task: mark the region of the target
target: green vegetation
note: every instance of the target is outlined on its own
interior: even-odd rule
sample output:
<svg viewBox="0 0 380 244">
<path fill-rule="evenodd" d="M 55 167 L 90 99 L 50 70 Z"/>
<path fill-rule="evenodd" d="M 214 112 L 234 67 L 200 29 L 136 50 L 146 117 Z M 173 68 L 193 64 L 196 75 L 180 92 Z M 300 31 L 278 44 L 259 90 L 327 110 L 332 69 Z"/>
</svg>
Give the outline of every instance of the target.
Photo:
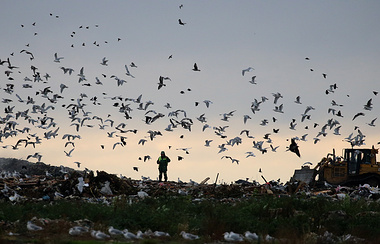
<svg viewBox="0 0 380 244">
<path fill-rule="evenodd" d="M 333 201 L 323 197 L 310 198 L 269 196 L 269 195 L 236 200 L 228 199 L 224 201 L 204 200 L 197 202 L 188 197 L 170 197 L 148 198 L 131 203 L 127 197 L 116 199 L 111 205 L 89 203 L 84 201 L 69 201 L 65 200 L 50 202 L 28 202 L 13 204 L 6 202 L 0 202 L 0 219 L 6 222 L 14 222 L 20 219 L 20 226 L 12 231 L 22 234 L 27 232 L 25 223 L 33 217 L 64 220 L 70 222 L 81 219 L 87 219 L 92 221 L 95 227 L 106 230 L 107 226 L 134 231 L 151 229 L 169 232 L 173 238 L 179 238 L 178 234 L 183 230 L 200 235 L 204 241 L 219 240 L 225 231 L 232 231 L 243 234 L 247 230 L 264 235 L 268 234 L 277 238 L 286 238 L 292 240 L 301 240 L 310 232 L 321 234 L 328 231 L 340 236 L 344 234 L 349 234 L 375 242 L 380 240 L 380 232 L 378 228 L 380 224 L 380 203 L 372 201 L 346 199 L 342 201 Z M 67 235 L 69 226 L 60 229 Z"/>
</svg>

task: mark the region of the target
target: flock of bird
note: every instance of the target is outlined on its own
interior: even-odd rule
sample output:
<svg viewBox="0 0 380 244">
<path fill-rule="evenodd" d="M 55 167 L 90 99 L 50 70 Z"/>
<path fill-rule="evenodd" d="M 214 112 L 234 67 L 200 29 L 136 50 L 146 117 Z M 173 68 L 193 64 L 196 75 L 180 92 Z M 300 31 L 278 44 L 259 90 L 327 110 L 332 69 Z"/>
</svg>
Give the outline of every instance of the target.
<svg viewBox="0 0 380 244">
<path fill-rule="evenodd" d="M 128 134 L 140 135 L 138 142 L 130 142 L 141 146 L 176 130 L 181 132 L 180 140 L 184 137 L 180 130 L 201 134 L 210 129 L 213 137 L 204 141 L 204 147 L 211 147 L 214 141 L 219 141 L 216 152 L 223 159 L 227 159 L 239 165 L 240 159 L 228 155 L 228 150 L 235 146 L 242 144 L 243 140 L 249 140 L 255 150 L 244 152 L 245 158 L 255 157 L 255 153 L 265 154 L 278 151 L 279 146 L 271 136 L 280 133 L 280 128 L 276 126 L 277 116 L 285 113 L 287 104 L 281 103 L 284 95 L 279 92 L 273 92 L 271 96 L 263 95 L 256 98 L 248 106 L 250 113 L 242 116 L 243 126 L 250 127 L 249 122 L 254 116 L 259 117 L 264 105 L 273 99 L 273 118 L 262 118 L 259 124 L 265 132 L 261 136 L 249 129 L 242 129 L 239 135 L 230 136 L 226 134 L 233 123 L 229 124 L 231 117 L 237 117 L 236 110 L 220 113 L 220 121 L 211 126 L 207 116 L 212 113 L 214 102 L 208 99 L 201 101 L 195 101 L 190 109 L 174 109 L 175 105 L 168 102 L 161 108 L 155 107 L 156 102 L 143 99 L 144 95 L 140 94 L 130 97 L 119 95 L 108 95 L 103 87 L 108 86 L 116 87 L 120 90 L 127 86 L 129 80 L 138 80 L 135 70 L 142 68 L 133 62 L 121 65 L 124 74 L 120 75 L 101 73 L 95 74 L 87 74 L 85 66 L 69 67 L 69 61 L 62 52 L 51 53 L 51 62 L 57 66 L 50 73 L 42 66 L 36 66 L 35 62 L 39 57 L 38 53 L 33 52 L 33 45 L 28 45 L 12 52 L 6 57 L 0 57 L 0 66 L 4 75 L 1 82 L 2 100 L 2 114 L 0 114 L 0 142 L 3 149 L 18 150 L 31 147 L 36 152 L 23 156 L 27 159 L 36 159 L 39 163 L 44 156 L 37 151 L 44 144 L 48 144 L 50 139 L 61 138 L 64 142 L 63 155 L 69 158 L 74 157 L 76 140 L 82 139 L 81 131 L 85 128 L 114 139 L 112 150 L 127 146 Z M 338 93 L 339 84 L 335 83 L 325 87 L 324 99 L 331 99 L 331 105 L 326 112 L 332 116 L 325 122 L 310 122 L 315 108 L 310 105 L 306 106 L 301 114 L 289 121 L 289 130 L 296 134 L 287 140 L 288 147 L 283 151 L 290 151 L 301 157 L 299 142 L 307 141 L 308 133 L 298 136 L 300 124 L 304 124 L 304 131 L 321 128 L 312 139 L 315 145 L 332 130 L 334 135 L 341 135 L 340 130 L 344 125 L 338 120 L 343 117 L 343 105 L 330 98 L 331 94 Z M 357 126 L 343 139 L 353 146 L 364 146 L 366 137 L 361 126 Z M 171 91 L 164 89 L 169 89 L 171 78 L 160 74 L 157 82 L 146 82 L 145 86 L 155 86 L 161 96 L 168 97 Z M 240 70 L 242 79 L 253 86 L 261 86 L 260 82 L 254 74 L 255 68 L 248 65 Z M 377 98 L 378 91 L 372 91 L 373 96 L 363 103 L 363 110 L 358 112 L 353 116 L 352 121 L 364 116 L 372 110 Z M 128 123 L 139 119 L 152 129 L 142 131 L 138 128 L 131 128 Z M 195 109 L 201 106 L 210 112 L 191 117 L 187 111 Z M 92 27 L 80 25 L 77 30 L 71 31 L 70 36 L 74 39 L 79 32 L 87 30 Z M 106 57 L 99 57 L 99 67 L 108 67 L 112 62 Z M 195 61 L 192 67 L 188 67 L 189 72 L 201 73 L 203 71 Z M 30 25 L 22 24 L 20 31 L 27 28 L 38 28 L 38 23 L 34 22 Z M 294 98 L 294 106 L 303 106 L 301 95 Z M 365 126 L 375 127 L 377 118 L 371 118 Z M 188 155 L 191 147 L 175 149 Z M 147 161 L 151 159 L 151 155 L 142 155 L 139 160 Z M 180 28 L 186 28 L 187 23 L 179 19 Z M 193 131 L 196 123 L 202 127 L 201 131 Z M 94 41 L 93 45 L 101 48 L 101 41 Z M 328 80 L 327 73 L 321 73 L 321 79 Z M 107 145 L 100 143 L 98 149 L 104 150 Z M 20 67 L 16 59 L 23 64 L 28 63 L 27 67 Z M 80 89 L 80 96 L 70 97 Z M 51 18 L 60 19 L 58 15 L 50 14 Z M 112 45 L 111 41 L 105 41 L 102 45 Z M 181 154 L 176 158 L 182 161 L 185 157 Z M 118 37 L 113 41 L 122 42 L 122 38 Z M 169 55 L 167 61 L 172 60 L 174 55 Z M 268 133 L 268 125 L 274 126 Z M 310 58 L 306 57 L 304 62 L 310 62 Z M 166 123 L 167 127 L 160 127 L 162 123 Z M 137 166 L 133 166 L 133 170 L 139 171 Z M 32 35 L 38 38 L 38 31 Z M 82 163 L 75 161 L 79 168 Z M 64 78 L 59 75 L 54 76 L 59 71 Z M 99 107 L 103 113 L 98 115 Z M 71 48 L 78 48 L 73 43 Z M 59 118 L 52 116 L 59 113 Z M 181 89 L 180 94 L 187 93 Z M 86 47 L 84 41 L 81 46 Z M 193 91 L 190 87 L 187 92 Z M 100 28 L 99 24 L 94 27 Z"/>
<path fill-rule="evenodd" d="M 93 238 L 101 240 L 106 240 L 114 237 L 123 236 L 125 239 L 133 241 L 140 240 L 148 238 L 169 238 L 170 234 L 166 232 L 160 231 L 154 231 L 148 230 L 144 232 L 140 230 L 135 233 L 137 234 L 131 232 L 127 229 L 121 230 L 117 229 L 112 226 L 108 227 L 108 233 L 98 230 L 91 229 L 88 227 L 77 225 L 69 228 L 69 235 L 73 236 L 77 236 L 86 235 L 88 232 Z M 255 233 L 247 231 L 243 234 L 236 233 L 231 231 L 232 232 L 225 232 L 223 235 L 224 240 L 230 242 L 257 241 L 262 239 L 268 242 L 271 242 L 275 240 L 275 238 L 269 235 L 261 237 Z M 201 239 L 198 235 L 182 231 L 181 230 L 180 235 L 184 240 L 191 241 Z M 27 222 L 27 229 L 30 231 L 41 231 L 44 229 L 42 226 L 35 224 L 32 220 Z"/>
</svg>

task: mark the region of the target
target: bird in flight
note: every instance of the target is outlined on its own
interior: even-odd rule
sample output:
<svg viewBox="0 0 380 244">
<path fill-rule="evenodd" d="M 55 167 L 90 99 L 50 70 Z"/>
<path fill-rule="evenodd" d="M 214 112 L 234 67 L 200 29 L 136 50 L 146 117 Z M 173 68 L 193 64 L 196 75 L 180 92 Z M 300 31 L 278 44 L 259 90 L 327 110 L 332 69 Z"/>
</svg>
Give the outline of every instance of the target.
<svg viewBox="0 0 380 244">
<path fill-rule="evenodd" d="M 243 77 L 244 76 L 246 72 L 250 72 L 250 71 L 255 69 L 251 67 L 246 68 L 248 69 L 243 69 L 242 72 Z"/>
<path fill-rule="evenodd" d="M 63 57 L 58 57 L 58 55 L 56 52 L 54 55 L 54 62 L 60 63 L 60 60 L 65 58 Z"/>
<path fill-rule="evenodd" d="M 372 110 L 373 106 L 372 108 L 372 97 L 371 100 L 370 98 L 364 106 L 364 109 L 366 110 L 370 110 L 368 111 Z"/>
<path fill-rule="evenodd" d="M 128 67 L 129 66 L 125 65 L 126 73 L 127 76 L 131 76 L 129 77 L 136 78 L 129 72 Z"/>
<path fill-rule="evenodd" d="M 368 125 L 373 127 L 376 125 L 374 124 L 377 119 L 376 117 L 375 119 L 374 119 L 369 123 L 367 123 Z"/>
<path fill-rule="evenodd" d="M 195 71 L 200 71 L 196 63 L 194 63 L 194 66 L 192 70 Z"/>
<path fill-rule="evenodd" d="M 103 57 L 102 62 L 99 64 L 106 66 L 108 66 L 108 61 L 110 61 L 105 58 L 107 57 Z"/>
<path fill-rule="evenodd" d="M 75 148 L 73 148 L 68 152 L 64 151 L 67 157 L 71 157 L 71 153 L 73 152 Z"/>
<path fill-rule="evenodd" d="M 295 141 L 295 140 L 293 137 L 291 140 L 291 144 L 289 145 L 288 150 L 294 153 L 299 157 L 300 157 L 299 147 Z"/>
<path fill-rule="evenodd" d="M 166 84 L 162 81 L 164 81 L 164 77 L 161 76 L 159 77 L 158 90 L 164 86 L 166 86 Z"/>
<path fill-rule="evenodd" d="M 179 24 L 182 25 L 184 25 L 187 24 L 181 21 L 183 20 L 179 19 L 178 19 Z"/>
<path fill-rule="evenodd" d="M 253 76 L 251 80 L 248 82 L 252 84 L 257 84 L 256 80 L 255 82 L 256 76 Z"/>
<path fill-rule="evenodd" d="M 358 116 L 362 116 L 366 115 L 362 112 L 358 112 L 360 113 L 355 114 L 352 120 L 355 120 Z"/>
<path fill-rule="evenodd" d="M 230 156 L 222 156 L 221 160 L 222 159 L 225 158 L 230 159 L 232 163 L 237 162 L 235 163 L 239 164 L 239 160 L 237 159 L 235 159 Z"/>
</svg>

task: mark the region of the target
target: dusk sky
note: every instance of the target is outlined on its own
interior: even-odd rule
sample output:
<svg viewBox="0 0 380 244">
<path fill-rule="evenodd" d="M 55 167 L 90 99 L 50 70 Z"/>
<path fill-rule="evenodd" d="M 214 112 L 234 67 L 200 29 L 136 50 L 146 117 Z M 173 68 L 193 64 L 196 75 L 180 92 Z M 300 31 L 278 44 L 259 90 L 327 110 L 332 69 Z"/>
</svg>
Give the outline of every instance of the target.
<svg viewBox="0 0 380 244">
<path fill-rule="evenodd" d="M 363 133 L 364 144 L 360 148 L 380 147 L 379 115 L 380 61 L 380 1 L 251 1 L 44 1 L 28 1 L 14 0 L 1 3 L 0 42 L 1 102 L 0 100 L 1 157 L 24 159 L 36 153 L 42 155 L 41 161 L 47 164 L 83 169 L 100 170 L 137 179 L 143 176 L 157 179 L 158 173 L 156 161 L 163 149 L 171 159 L 168 169 L 169 180 L 198 181 L 209 177 L 212 184 L 219 172 L 219 182 L 229 182 L 241 179 L 256 180 L 263 183 L 259 169 L 267 180 L 288 181 L 295 171 L 306 162 L 316 164 L 334 148 L 340 156 L 342 149 L 351 147 L 348 137 L 354 138 Z M 302 138 L 307 133 L 306 140 L 297 140 L 301 157 L 287 150 L 291 138 Z M 22 141 L 16 150 L 13 146 L 21 139 L 35 143 L 37 136 L 42 142 L 33 146 Z M 151 140 L 148 131 L 158 131 L 162 134 Z M 69 141 L 64 135 L 80 135 L 81 139 L 76 138 Z M 56 138 L 45 136 L 59 128 Z M 262 142 L 264 153 L 253 146 Z M 72 74 L 64 73 L 63 68 L 73 68 Z M 165 85 L 158 89 L 160 75 Z M 177 126 L 170 131 L 165 129 L 172 123 Z M 152 121 L 145 118 L 163 114 Z M 203 113 L 206 121 L 202 122 L 198 119 Z M 281 94 L 276 104 L 274 94 Z M 205 146 L 205 140 L 212 140 L 209 146 Z M 226 129 L 217 136 L 218 128 Z M 200 71 L 193 71 L 195 62 Z M 142 139 L 147 140 L 144 145 L 138 143 Z M 151 160 L 141 160 L 148 154 Z M 28 96 L 35 101 L 28 104 Z M 249 137 L 241 131 L 249 130 Z M 73 124 L 79 123 L 78 132 Z M 136 133 L 124 131 L 137 129 Z M 83 67 L 82 81 L 79 74 Z M 219 152 L 224 143 L 225 151 Z M 37 162 L 32 156 L 28 161 Z M 308 106 L 314 108 L 305 113 Z M 80 168 L 73 162 L 81 162 Z M 207 108 L 206 100 L 212 101 Z M 203 131 L 204 124 L 210 125 Z M 73 150 L 69 156 L 64 153 Z M 55 60 L 55 52 L 60 60 Z M 298 95 L 300 103 L 295 102 Z"/>
</svg>

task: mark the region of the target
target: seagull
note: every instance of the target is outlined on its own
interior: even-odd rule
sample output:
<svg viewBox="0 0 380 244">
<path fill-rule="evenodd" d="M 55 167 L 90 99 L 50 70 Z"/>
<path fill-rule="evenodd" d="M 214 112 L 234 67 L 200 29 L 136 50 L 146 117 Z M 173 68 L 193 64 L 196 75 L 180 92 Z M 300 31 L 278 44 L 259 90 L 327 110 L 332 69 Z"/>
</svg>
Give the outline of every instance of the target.
<svg viewBox="0 0 380 244">
<path fill-rule="evenodd" d="M 71 157 L 71 154 L 75 148 L 73 148 L 68 152 L 64 151 L 67 157 Z"/>
<path fill-rule="evenodd" d="M 65 75 L 67 72 L 70 76 L 74 71 L 74 69 L 70 68 L 60 67 L 60 69 L 62 69 Z"/>
<path fill-rule="evenodd" d="M 78 184 L 76 184 L 77 188 L 81 194 L 83 191 L 83 187 L 86 187 L 84 186 L 88 187 L 90 185 L 87 183 L 85 183 L 83 177 L 78 177 Z"/>
<path fill-rule="evenodd" d="M 250 72 L 250 71 L 255 69 L 251 67 L 250 67 L 247 68 L 242 70 L 242 76 L 244 76 L 246 72 Z"/>
<path fill-rule="evenodd" d="M 58 55 L 56 52 L 54 55 L 54 62 L 60 63 L 60 60 L 65 58 L 63 57 L 58 57 Z"/>
<path fill-rule="evenodd" d="M 279 98 L 283 98 L 283 96 L 278 92 L 276 93 L 272 93 L 272 94 L 274 97 L 274 104 L 277 104 L 277 102 Z"/>
<path fill-rule="evenodd" d="M 156 231 L 152 233 L 154 234 L 153 235 L 156 237 L 169 237 L 170 235 L 171 234 L 164 232 L 160 231 Z"/>
<path fill-rule="evenodd" d="M 115 143 L 114 143 L 113 148 L 114 150 L 117 145 L 122 145 L 120 146 L 124 147 L 124 144 L 121 142 L 117 142 Z"/>
<path fill-rule="evenodd" d="M 80 226 L 75 226 L 69 229 L 69 234 L 72 235 L 76 236 L 77 235 L 81 235 L 82 233 L 86 233 L 90 230 L 86 227 Z"/>
<path fill-rule="evenodd" d="M 83 66 L 80 70 L 79 74 L 77 74 L 79 77 L 79 81 L 77 82 L 81 83 L 79 82 L 87 80 L 85 77 L 84 72 L 84 68 Z"/>
<path fill-rule="evenodd" d="M 300 140 L 303 141 L 307 141 L 306 138 L 306 136 L 309 134 L 305 134 L 301 136 Z"/>
<path fill-rule="evenodd" d="M 37 152 L 33 154 L 27 156 L 27 160 L 32 157 L 33 158 L 35 158 L 39 161 L 37 162 L 41 162 L 42 155 L 39 153 Z M 17 145 L 16 146 L 17 148 Z"/>
<path fill-rule="evenodd" d="M 239 160 L 235 159 L 230 156 L 222 156 L 222 158 L 220 159 L 226 158 L 230 159 L 232 163 L 237 162 L 235 163 L 239 164 Z"/>
<path fill-rule="evenodd" d="M 140 139 L 138 143 L 139 144 L 144 145 L 147 140 L 145 139 Z"/>
<path fill-rule="evenodd" d="M 338 127 L 337 126 L 334 130 L 334 133 L 332 134 L 337 135 L 341 135 L 339 129 L 340 131 L 341 126 Z"/>
<path fill-rule="evenodd" d="M 127 76 L 131 76 L 129 77 L 136 78 L 129 72 L 128 67 L 129 66 L 125 65 L 126 73 Z"/>
<path fill-rule="evenodd" d="M 195 63 L 194 62 L 194 66 L 192 70 L 195 71 L 200 71 L 198 68 L 197 64 Z"/>
<path fill-rule="evenodd" d="M 62 93 L 64 89 L 68 88 L 69 87 L 64 84 L 61 84 L 60 87 L 60 93 Z"/>
<path fill-rule="evenodd" d="M 208 128 L 211 128 L 211 126 L 207 124 L 206 124 L 202 127 L 202 131 L 204 131 Z"/>
<path fill-rule="evenodd" d="M 344 106 L 342 104 L 338 104 L 335 100 L 332 100 L 331 104 L 333 105 L 331 106 Z"/>
<path fill-rule="evenodd" d="M 242 241 L 243 241 L 243 239 L 242 235 L 232 232 L 225 232 L 224 235 L 224 239 L 229 242 Z"/>
<path fill-rule="evenodd" d="M 297 123 L 295 123 L 295 119 L 293 119 L 290 124 L 290 127 L 288 127 L 292 130 L 295 130 L 295 125 L 296 127 Z"/>
<path fill-rule="evenodd" d="M 192 149 L 190 148 L 178 148 L 175 150 L 181 150 L 185 151 L 186 154 L 189 154 L 189 149 Z"/>
<path fill-rule="evenodd" d="M 376 117 L 375 119 L 374 119 L 369 123 L 367 123 L 368 125 L 373 127 L 376 125 L 374 124 L 377 119 Z"/>
<path fill-rule="evenodd" d="M 298 104 L 302 104 L 300 100 L 301 99 L 300 96 L 297 96 L 295 101 L 294 102 Z"/>
<path fill-rule="evenodd" d="M 29 55 L 30 55 L 30 60 L 33 60 L 34 58 L 33 52 L 32 54 L 30 51 L 25 50 L 21 50 L 20 53 L 26 52 L 25 53 Z"/>
<path fill-rule="evenodd" d="M 283 110 L 283 104 L 279 105 L 281 106 L 275 106 L 275 108 L 273 109 L 275 112 L 284 113 Z"/>
<path fill-rule="evenodd" d="M 103 85 L 103 84 L 98 77 L 95 77 L 96 81 L 95 85 L 96 84 L 99 85 Z"/>
<path fill-rule="evenodd" d="M 205 145 L 206 147 L 210 147 L 210 143 L 214 140 L 205 140 Z"/>
<path fill-rule="evenodd" d="M 274 147 L 272 146 L 274 145 L 270 144 L 271 149 L 273 152 L 277 152 L 275 151 L 277 150 L 279 146 Z"/>
<path fill-rule="evenodd" d="M 131 232 L 128 231 L 128 229 L 124 229 L 123 231 L 123 235 L 126 239 L 130 240 L 134 240 L 139 239 L 136 235 Z"/>
<path fill-rule="evenodd" d="M 164 86 L 166 86 L 166 84 L 162 81 L 164 81 L 164 77 L 161 76 L 159 77 L 158 90 Z"/>
<path fill-rule="evenodd" d="M 249 135 L 250 131 L 245 129 L 241 131 L 240 134 L 241 136 L 244 132 L 244 135 L 245 133 L 248 138 L 252 138 L 253 140 L 254 136 Z"/>
<path fill-rule="evenodd" d="M 97 239 L 103 239 L 110 238 L 110 236 L 100 231 L 92 230 L 91 232 L 91 236 Z"/>
<path fill-rule="evenodd" d="M 249 82 L 249 83 L 253 84 L 257 84 L 255 80 L 256 78 L 256 76 L 253 76 Z"/>
<path fill-rule="evenodd" d="M 370 110 L 368 111 L 372 110 L 373 107 L 371 106 L 373 105 L 372 102 L 372 97 L 371 100 L 370 98 L 364 106 L 364 109 L 366 110 Z"/>
<path fill-rule="evenodd" d="M 180 235 L 182 235 L 183 238 L 187 240 L 196 240 L 200 238 L 198 237 L 200 236 L 189 233 L 184 232 L 186 231 L 182 231 L 181 230 Z"/>
<path fill-rule="evenodd" d="M 179 25 L 184 25 L 187 24 L 181 21 L 183 20 L 180 19 L 178 19 Z"/>
<path fill-rule="evenodd" d="M 297 143 L 296 143 L 294 138 L 291 139 L 291 144 L 289 145 L 288 150 L 294 153 L 299 157 L 300 157 L 299 147 L 298 147 Z"/>
<path fill-rule="evenodd" d="M 82 163 L 76 161 L 76 162 L 73 163 L 77 164 L 77 167 L 80 168 L 80 164 Z"/>
<path fill-rule="evenodd" d="M 209 100 L 204 100 L 203 102 L 205 103 L 207 108 L 209 108 L 210 104 L 214 103 L 213 102 Z"/>
<path fill-rule="evenodd" d="M 246 231 L 244 234 L 245 238 L 250 241 L 257 241 L 259 240 L 259 236 L 255 233 L 251 233 L 250 231 Z"/>
<path fill-rule="evenodd" d="M 28 221 L 27 224 L 27 229 L 31 231 L 38 231 L 43 229 L 42 227 L 34 224 L 30 221 Z"/>
<path fill-rule="evenodd" d="M 243 117 L 243 121 L 245 125 L 247 121 L 247 120 L 252 118 L 248 115 L 244 115 Z"/>
<path fill-rule="evenodd" d="M 305 110 L 304 114 L 306 114 L 311 110 L 315 110 L 315 108 L 311 106 L 307 106 Z"/>
<path fill-rule="evenodd" d="M 260 125 L 265 126 L 269 123 L 267 119 L 263 119 L 260 124 Z"/>
<path fill-rule="evenodd" d="M 362 116 L 366 115 L 362 112 L 358 112 L 360 113 L 355 114 L 352 120 L 355 120 L 358 116 Z"/>
<path fill-rule="evenodd" d="M 102 62 L 99 64 L 106 66 L 108 66 L 108 61 L 110 61 L 105 58 L 107 57 L 103 57 Z"/>
</svg>

